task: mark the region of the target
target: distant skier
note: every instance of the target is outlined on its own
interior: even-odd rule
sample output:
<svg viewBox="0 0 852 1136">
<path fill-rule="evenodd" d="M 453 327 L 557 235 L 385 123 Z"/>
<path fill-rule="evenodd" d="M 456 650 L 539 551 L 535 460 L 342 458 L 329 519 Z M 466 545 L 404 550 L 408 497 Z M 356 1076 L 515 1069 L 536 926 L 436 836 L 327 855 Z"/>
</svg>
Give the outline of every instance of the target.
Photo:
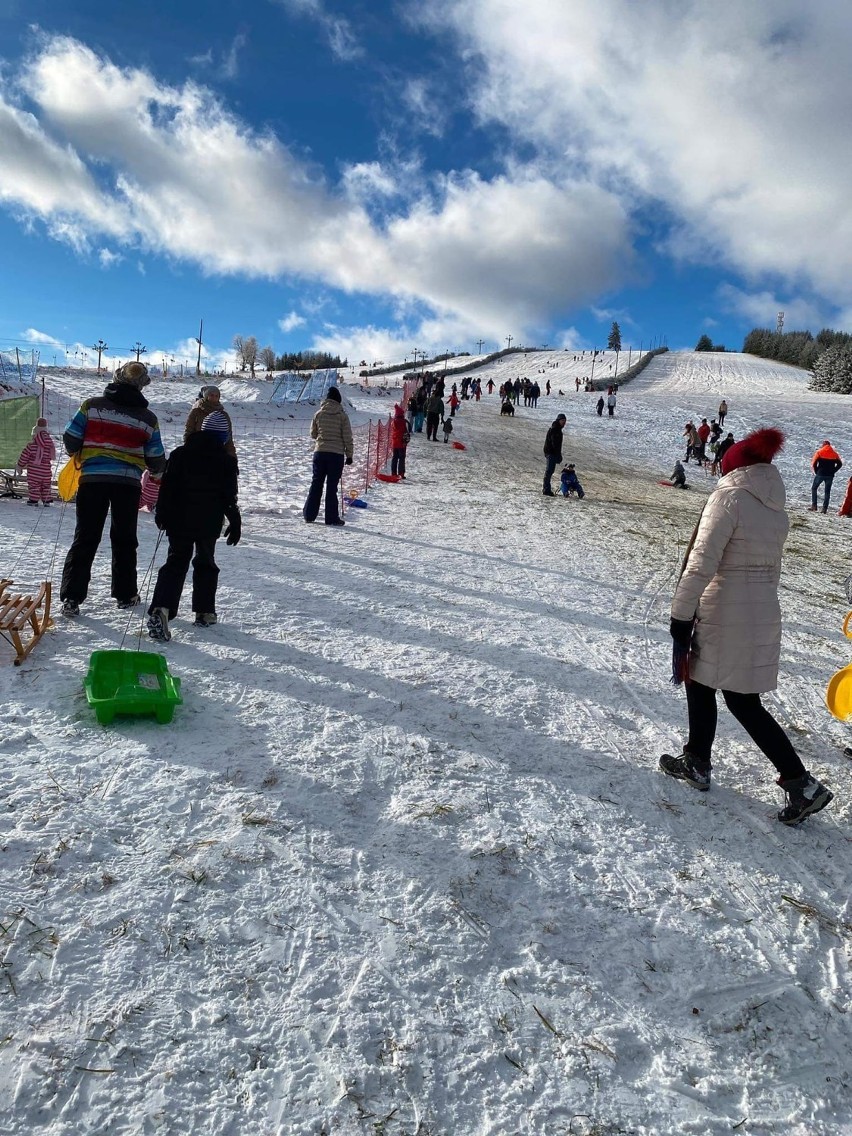
<svg viewBox="0 0 852 1136">
<path fill-rule="evenodd" d="M 551 393 L 551 386 L 550 381 L 548 378 L 545 385 L 545 390 L 548 397 Z"/>
<path fill-rule="evenodd" d="M 596 411 L 598 416 L 602 417 L 605 405 L 605 401 L 603 396 L 601 395 L 596 405 Z"/>
<path fill-rule="evenodd" d="M 607 397 L 606 403 L 609 417 L 613 417 L 615 412 L 617 396 L 615 390 L 611 389 Z"/>
<path fill-rule="evenodd" d="M 494 383 L 493 378 L 489 378 L 487 385 L 488 394 L 491 395 L 493 392 L 494 387 Z"/>
<path fill-rule="evenodd" d="M 724 425 L 725 419 L 728 413 L 728 405 L 724 397 L 720 404 L 718 410 L 718 421 L 721 428 Z"/>
</svg>

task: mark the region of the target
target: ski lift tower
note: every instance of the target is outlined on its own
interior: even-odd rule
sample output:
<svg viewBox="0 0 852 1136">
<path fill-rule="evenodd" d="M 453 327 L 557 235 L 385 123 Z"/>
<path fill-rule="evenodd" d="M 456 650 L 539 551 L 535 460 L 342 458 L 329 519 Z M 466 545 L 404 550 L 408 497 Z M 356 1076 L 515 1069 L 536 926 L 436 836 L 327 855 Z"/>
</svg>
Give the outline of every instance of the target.
<svg viewBox="0 0 852 1136">
<path fill-rule="evenodd" d="M 784 318 L 785 314 L 784 311 L 779 311 L 777 315 L 776 326 L 776 331 L 779 335 L 783 333 Z"/>
</svg>

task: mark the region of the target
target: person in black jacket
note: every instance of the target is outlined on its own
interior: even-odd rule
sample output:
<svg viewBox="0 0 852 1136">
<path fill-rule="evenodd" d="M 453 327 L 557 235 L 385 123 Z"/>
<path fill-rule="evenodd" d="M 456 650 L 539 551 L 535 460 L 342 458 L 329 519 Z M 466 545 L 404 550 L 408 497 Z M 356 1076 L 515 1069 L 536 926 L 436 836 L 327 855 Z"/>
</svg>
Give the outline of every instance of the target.
<svg viewBox="0 0 852 1136">
<path fill-rule="evenodd" d="M 567 420 L 565 414 L 559 414 L 548 429 L 543 450 L 547 460 L 543 483 L 543 495 L 554 496 L 551 484 L 551 479 L 557 465 L 562 463 L 562 450 L 563 430 Z"/>
<path fill-rule="evenodd" d="M 154 639 L 167 642 L 171 637 L 168 620 L 176 618 L 185 579 L 192 559 L 193 573 L 192 608 L 197 626 L 211 626 L 217 622 L 215 601 L 219 570 L 215 560 L 215 546 L 226 516 L 229 524 L 225 534 L 228 545 L 237 545 L 241 538 L 241 517 L 237 504 L 237 459 L 225 450 L 230 434 L 227 419 L 222 412 L 213 412 L 205 418 L 200 431 L 189 436 L 184 445 L 175 449 L 170 456 L 163 476 L 155 514 L 156 526 L 167 533 L 169 543 L 167 560 L 159 570 L 147 621 L 148 633 Z"/>
</svg>

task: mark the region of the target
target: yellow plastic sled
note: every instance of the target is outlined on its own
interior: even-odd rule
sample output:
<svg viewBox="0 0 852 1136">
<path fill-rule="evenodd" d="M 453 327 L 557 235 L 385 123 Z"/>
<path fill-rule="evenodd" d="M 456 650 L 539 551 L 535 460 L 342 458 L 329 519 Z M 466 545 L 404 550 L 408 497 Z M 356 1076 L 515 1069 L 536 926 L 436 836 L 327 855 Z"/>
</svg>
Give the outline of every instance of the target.
<svg viewBox="0 0 852 1136">
<path fill-rule="evenodd" d="M 852 662 L 839 671 L 830 679 L 826 692 L 825 699 L 827 707 L 832 715 L 842 721 L 848 721 L 852 715 Z M 852 610 L 844 618 L 843 631 L 847 638 L 852 639 Z"/>
</svg>

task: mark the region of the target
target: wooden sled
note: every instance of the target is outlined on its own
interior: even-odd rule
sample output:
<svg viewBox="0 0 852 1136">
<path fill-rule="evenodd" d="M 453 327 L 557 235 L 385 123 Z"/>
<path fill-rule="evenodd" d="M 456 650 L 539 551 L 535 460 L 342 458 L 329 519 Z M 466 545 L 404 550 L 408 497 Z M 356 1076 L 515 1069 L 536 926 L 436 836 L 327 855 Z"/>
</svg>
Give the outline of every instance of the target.
<svg viewBox="0 0 852 1136">
<path fill-rule="evenodd" d="M 16 654 L 14 661 L 16 666 L 22 663 L 45 632 L 53 624 L 50 618 L 51 584 L 48 580 L 43 582 L 35 596 L 16 593 L 11 590 L 12 579 L 1 579 L 0 584 L 0 635 L 15 648 Z M 25 644 L 22 639 L 22 632 L 31 631 L 30 639 Z"/>
</svg>

